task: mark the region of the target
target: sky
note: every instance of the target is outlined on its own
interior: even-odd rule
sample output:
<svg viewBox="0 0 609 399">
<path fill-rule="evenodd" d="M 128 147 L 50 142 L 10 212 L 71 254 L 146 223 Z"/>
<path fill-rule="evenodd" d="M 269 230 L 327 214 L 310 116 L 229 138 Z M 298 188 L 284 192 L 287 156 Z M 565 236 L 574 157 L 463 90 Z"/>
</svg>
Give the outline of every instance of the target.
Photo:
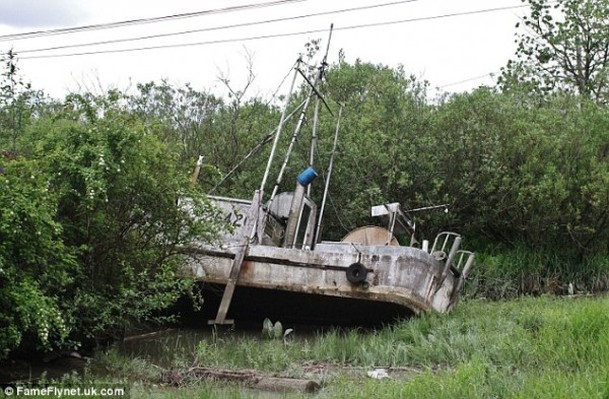
<svg viewBox="0 0 609 399">
<path fill-rule="evenodd" d="M 330 25 L 334 24 L 328 57 L 328 63 L 337 62 L 340 49 L 349 63 L 357 60 L 396 67 L 401 64 L 407 73 L 429 82 L 433 91 L 460 92 L 470 90 L 480 85 L 492 85 L 501 69 L 515 53 L 515 25 L 528 11 L 520 0 L 334 0 L 103 0 L 0 0 L 0 52 L 16 51 L 21 74 L 35 87 L 58 99 L 71 91 L 91 90 L 98 93 L 110 88 L 128 90 L 138 83 L 165 79 L 176 84 L 190 83 L 195 89 L 225 95 L 229 92 L 222 80 L 227 80 L 233 90 L 244 90 L 250 65 L 254 78 L 245 95 L 269 97 L 278 89 L 287 90 L 280 84 L 310 40 L 322 39 L 319 58 L 325 50 Z M 171 16 L 184 13 L 198 13 L 197 16 L 108 28 L 107 23 Z M 67 34 L 49 34 L 58 29 L 97 25 L 99 26 Z M 10 34 L 40 32 L 39 37 L 17 38 Z M 120 40 L 156 36 L 157 37 L 128 41 Z M 114 41 L 100 45 L 78 45 Z M 160 46 L 165 47 L 140 50 L 134 49 Z"/>
</svg>

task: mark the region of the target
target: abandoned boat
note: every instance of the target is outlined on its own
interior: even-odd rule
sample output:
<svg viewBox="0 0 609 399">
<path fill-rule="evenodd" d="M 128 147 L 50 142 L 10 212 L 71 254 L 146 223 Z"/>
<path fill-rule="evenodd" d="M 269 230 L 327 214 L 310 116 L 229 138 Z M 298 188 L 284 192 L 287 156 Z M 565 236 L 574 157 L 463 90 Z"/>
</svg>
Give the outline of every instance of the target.
<svg viewBox="0 0 609 399">
<path fill-rule="evenodd" d="M 279 194 L 272 203 L 261 204 L 261 192 L 257 191 L 252 201 L 218 197 L 211 198 L 234 220 L 238 228 L 235 233 L 223 237 L 221 246 L 201 245 L 193 249 L 198 255 L 191 264 L 192 271 L 207 289 L 206 308 L 218 312 L 210 324 L 232 324 L 234 319 L 253 320 L 269 317 L 286 322 L 311 324 L 362 325 L 376 324 L 416 315 L 423 311 L 448 312 L 457 304 L 467 276 L 472 266 L 474 257 L 471 252 L 460 250 L 461 237 L 457 233 L 445 232 L 438 234 L 431 246 L 424 240 L 421 247 L 400 246 L 395 236 L 398 229 L 413 232 L 413 225 L 397 203 L 372 207 L 372 215 L 386 219 L 388 227 L 368 226 L 354 230 L 339 242 L 313 242 L 317 206 L 305 195 L 300 178 L 296 190 Z"/>
<path fill-rule="evenodd" d="M 316 119 L 320 101 L 329 109 L 319 90 L 319 81 L 324 77 L 325 57 L 313 84 L 299 68 L 299 60 L 295 66 L 294 81 L 299 74 L 310 84 L 310 95 L 292 113 L 300 109 L 300 117 L 273 190 L 267 201 L 263 198 L 270 168 L 286 117 L 287 104 L 283 110 L 262 183 L 251 200 L 221 197 L 210 197 L 236 228 L 234 232 L 225 234 L 218 245 L 202 243 L 189 249 L 196 254 L 189 266 L 208 294 L 204 308 L 216 314 L 208 323 L 217 325 L 230 324 L 235 320 L 263 320 L 266 316 L 284 322 L 344 325 L 366 325 L 377 322 L 386 322 L 398 317 L 407 317 L 427 311 L 448 312 L 457 304 L 474 259 L 472 252 L 460 250 L 461 236 L 452 232 L 441 232 L 431 244 L 423 239 L 420 244 L 414 239 L 415 225 L 398 203 L 382 204 L 371 208 L 372 215 L 384 221 L 384 227 L 369 226 L 356 229 L 338 242 L 322 241 L 318 238 L 334 155 L 330 162 L 320 211 L 310 197 L 310 186 L 318 173 L 311 166 L 298 176 L 294 191 L 278 193 L 278 188 L 311 99 L 316 98 L 312 140 L 316 140 Z M 396 237 L 399 233 L 411 236 L 410 246 L 400 246 Z M 336 148 L 339 127 L 338 122 L 333 144 Z M 313 162 L 314 143 L 311 144 L 310 166 Z M 290 104 L 292 88 L 285 103 Z M 198 177 L 198 167 L 193 178 Z"/>
</svg>

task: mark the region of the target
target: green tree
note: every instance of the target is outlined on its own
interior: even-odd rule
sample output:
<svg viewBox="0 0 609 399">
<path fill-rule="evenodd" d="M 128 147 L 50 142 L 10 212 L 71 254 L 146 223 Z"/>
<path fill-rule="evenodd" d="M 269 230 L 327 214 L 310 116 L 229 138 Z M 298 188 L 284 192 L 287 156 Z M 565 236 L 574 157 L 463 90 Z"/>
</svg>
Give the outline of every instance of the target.
<svg viewBox="0 0 609 399">
<path fill-rule="evenodd" d="M 80 284 L 74 286 L 73 298 L 78 315 L 79 331 L 84 334 L 93 335 L 123 326 L 126 321 L 146 319 L 154 312 L 173 303 L 190 282 L 181 279 L 180 269 L 184 264 L 179 247 L 194 240 L 210 241 L 221 226 L 216 220 L 216 211 L 196 188 L 189 184 L 190 165 L 180 165 L 178 152 L 158 140 L 159 133 L 120 106 L 122 95 L 110 92 L 106 97 L 72 95 L 66 101 L 67 113 L 41 122 L 31 130 L 32 137 L 38 137 L 34 156 L 43 159 L 45 170 L 49 175 L 51 189 L 59 193 L 58 220 L 64 227 L 64 243 L 79 250 Z M 184 195 L 193 199 L 196 219 L 187 210 L 177 205 L 178 199 Z"/>
<path fill-rule="evenodd" d="M 40 173 L 38 162 L 21 159 L 0 159 L 1 172 L 0 177 L 0 359 L 7 355 L 9 351 L 25 343 L 31 349 L 47 350 L 66 343 L 73 325 L 72 311 L 65 301 L 66 291 L 74 281 L 74 274 L 78 268 L 74 251 L 62 242 L 62 226 L 55 220 L 56 206 L 56 196 L 49 188 L 49 183 L 45 174 Z"/>
<path fill-rule="evenodd" d="M 138 92 L 128 98 L 128 107 L 149 126 L 154 127 L 163 142 L 179 151 L 182 163 L 193 162 L 200 155 L 204 156 L 204 166 L 200 178 L 201 185 L 208 189 L 214 187 L 217 182 L 243 159 L 245 155 L 269 134 L 275 126 L 279 117 L 276 109 L 258 98 L 242 99 L 243 93 L 233 91 L 231 102 L 227 104 L 224 100 L 206 92 L 193 89 L 189 84 L 179 88 L 166 82 L 159 84 L 151 83 L 138 85 Z M 231 176 L 222 186 L 220 192 L 225 195 L 250 196 L 262 177 L 261 168 L 266 158 L 260 154 Z"/>
<path fill-rule="evenodd" d="M 426 183 L 424 174 L 417 162 L 420 158 L 420 146 L 424 144 L 431 108 L 426 101 L 426 84 L 406 75 L 403 68 L 392 69 L 386 66 L 357 61 L 352 65 L 341 59 L 338 64 L 332 66 L 328 72 L 327 82 L 322 89 L 332 101 L 343 104 L 344 109 L 339 138 L 340 155 L 337 159 L 331 185 L 331 196 L 336 207 L 336 213 L 331 206 L 327 212 L 326 234 L 334 238 L 339 238 L 349 230 L 370 222 L 370 206 L 397 201 L 401 202 L 407 207 L 415 207 L 421 204 L 429 205 L 430 197 L 417 196 L 417 189 Z M 323 112 L 321 131 L 319 168 L 323 168 L 328 163 L 336 120 Z"/>
<path fill-rule="evenodd" d="M 607 102 L 609 93 L 609 26 L 606 22 L 609 18 L 609 0 L 523 0 L 530 5 L 530 15 L 524 18 L 525 31 L 517 34 L 518 47 L 515 60 L 510 60 L 498 82 L 506 89 L 515 88 L 522 84 L 529 88 L 543 92 L 558 90 L 577 94 L 603 103 Z"/>
<path fill-rule="evenodd" d="M 124 106 L 124 95 L 115 91 L 103 96 L 70 95 L 55 113 L 35 118 L 26 130 L 19 151 L 27 159 L 3 161 L 0 177 L 0 326 L 0 357 L 25 343 L 31 344 L 27 349 L 48 349 L 99 337 L 120 335 L 129 322 L 155 319 L 159 311 L 172 304 L 192 287 L 193 280 L 184 270 L 186 260 L 181 247 L 195 241 L 212 241 L 223 226 L 219 213 L 189 179 L 192 166 L 180 163 L 178 150 L 162 142 L 160 127 L 148 124 Z M 181 198 L 190 197 L 190 207 L 180 206 Z"/>
<path fill-rule="evenodd" d="M 18 145 L 18 139 L 28 122 L 33 112 L 35 107 L 43 97 L 42 92 L 38 91 L 32 89 L 30 83 L 25 82 L 19 74 L 16 55 L 11 49 L 0 57 L 0 61 L 3 65 L 3 72 L 0 81 L 0 148 L 16 153 Z"/>
</svg>

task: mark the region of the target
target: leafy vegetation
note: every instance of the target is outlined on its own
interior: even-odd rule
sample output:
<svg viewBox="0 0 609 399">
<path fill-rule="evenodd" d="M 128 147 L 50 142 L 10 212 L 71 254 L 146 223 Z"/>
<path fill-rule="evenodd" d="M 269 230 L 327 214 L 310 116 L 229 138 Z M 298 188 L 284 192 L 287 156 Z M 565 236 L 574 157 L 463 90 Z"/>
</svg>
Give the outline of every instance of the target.
<svg viewBox="0 0 609 399">
<path fill-rule="evenodd" d="M 609 28 L 606 23 L 609 13 L 609 3 L 605 0 L 526 0 L 530 8 L 530 15 L 523 19 L 525 30 L 517 33 L 518 47 L 515 60 L 509 61 L 499 82 L 508 90 L 514 85 L 518 86 L 524 84 L 527 89 L 535 91 L 539 94 L 554 91 L 558 92 L 575 93 L 585 99 L 591 99 L 601 103 L 607 103 L 609 77 L 607 70 L 609 63 Z"/>
<path fill-rule="evenodd" d="M 570 282 L 580 291 L 605 291 L 609 283 L 609 112 L 606 106 L 606 23 L 607 4 L 603 1 L 571 0 L 530 0 L 531 14 L 525 21 L 535 36 L 521 36 L 517 59 L 507 66 L 498 88 L 480 87 L 475 91 L 432 99 L 427 93 L 427 84 L 407 75 L 404 69 L 358 61 L 348 64 L 342 55 L 329 68 L 323 90 L 333 111 L 344 104 L 339 147 L 322 234 L 325 239 L 338 239 L 356 226 L 370 223 L 369 206 L 398 200 L 407 209 L 447 203 L 451 212 L 413 213 L 421 236 L 432 239 L 442 229 L 462 232 L 468 249 L 476 250 L 478 262 L 467 290 L 470 295 L 495 298 L 547 292 L 562 293 Z M 152 319 L 192 286 L 180 272 L 183 261 L 178 248 L 193 239 L 212 240 L 222 225 L 204 194 L 211 193 L 247 198 L 259 186 L 270 149 L 266 146 L 281 111 L 271 100 L 245 97 L 245 91 L 230 88 L 227 100 L 187 85 L 179 88 L 167 82 L 139 84 L 130 94 L 112 90 L 102 95 L 75 92 L 60 100 L 46 98 L 20 76 L 15 55 L 11 51 L 4 57 L 0 102 L 0 358 L 15 350 L 46 350 L 119 335 L 130 323 Z M 322 178 L 313 184 L 322 187 L 336 121 L 324 110 L 320 119 L 316 166 Z M 292 191 L 295 177 L 309 163 L 308 137 L 300 137 L 280 190 Z M 194 186 L 187 178 L 198 155 L 205 156 L 200 180 Z M 183 196 L 192 197 L 200 217 L 194 220 L 176 202 Z M 287 109 L 295 111 L 309 87 L 301 86 Z M 296 118 L 290 119 L 280 140 L 286 145 Z M 307 48 L 309 58 L 318 46 L 315 42 Z M 246 165 L 240 162 L 256 148 Z M 319 203 L 321 189 L 312 194 Z M 311 109 L 304 121 L 312 120 Z"/>
<path fill-rule="evenodd" d="M 100 98 L 88 94 L 68 96 L 62 104 L 37 104 L 47 108 L 47 113 L 28 120 L 27 127 L 17 134 L 17 152 L 6 152 L 2 160 L 0 204 L 0 287 L 2 306 L 0 332 L 1 356 L 16 348 L 32 351 L 65 347 L 92 340 L 120 335 L 128 323 L 150 320 L 190 289 L 192 281 L 182 273 L 183 257 L 179 252 L 180 246 L 193 240 L 212 240 L 222 225 L 217 212 L 188 177 L 189 169 L 179 162 L 179 154 L 160 139 L 159 126 L 147 123 L 122 105 L 124 98 L 120 93 L 111 92 Z M 197 218 L 192 218 L 177 202 L 182 195 L 192 198 Z M 9 145 L 14 137 L 10 135 L 4 143 Z"/>
</svg>

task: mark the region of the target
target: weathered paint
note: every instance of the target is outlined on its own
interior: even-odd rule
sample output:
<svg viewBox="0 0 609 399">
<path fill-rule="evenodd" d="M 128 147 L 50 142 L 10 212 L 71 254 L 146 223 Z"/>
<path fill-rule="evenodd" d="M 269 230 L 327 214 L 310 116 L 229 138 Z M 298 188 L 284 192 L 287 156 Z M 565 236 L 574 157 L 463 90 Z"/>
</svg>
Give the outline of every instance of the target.
<svg viewBox="0 0 609 399">
<path fill-rule="evenodd" d="M 304 220 L 293 210 L 287 211 L 287 203 L 294 197 L 288 194 L 279 194 L 277 205 L 266 204 L 276 212 L 264 213 L 258 205 L 260 200 L 256 195 L 253 202 L 217 197 L 213 198 L 226 213 L 228 220 L 239 222 L 234 232 L 222 237 L 222 245 L 218 246 L 202 243 L 192 246 L 187 250 L 192 254 L 190 268 L 194 276 L 201 282 L 226 286 L 221 304 L 213 324 L 224 324 L 233 291 L 239 287 L 315 295 L 331 298 L 345 298 L 368 302 L 394 304 L 405 308 L 415 314 L 425 311 L 449 312 L 458 300 L 473 259 L 473 253 L 458 250 L 461 238 L 457 233 L 445 232 L 439 235 L 430 251 L 410 246 L 384 245 L 395 240 L 389 229 L 379 228 L 378 240 L 370 240 L 368 236 L 337 242 L 323 242 L 315 245 L 313 250 L 303 243 L 294 249 L 293 243 L 284 247 L 276 245 L 283 239 L 286 212 L 297 221 L 295 232 L 315 224 L 314 216 Z M 366 275 L 362 282 L 352 274 Z M 348 279 L 349 267 L 355 264 L 353 271 Z M 361 233 L 355 230 L 354 237 Z M 304 201 L 311 201 L 305 196 Z"/>
<path fill-rule="evenodd" d="M 407 307 L 415 313 L 432 309 L 439 312 L 448 312 L 451 308 L 451 295 L 458 284 L 458 278 L 451 272 L 438 287 L 444 264 L 426 252 L 412 247 L 354 245 L 346 243 L 323 243 L 317 245 L 313 251 L 258 245 L 250 245 L 237 284 L 239 286 L 341 297 L 398 304 Z M 200 281 L 226 285 L 237 248 L 229 247 L 223 249 L 202 245 L 191 249 L 196 255 L 190 264 L 194 274 Z M 357 262 L 362 263 L 369 271 L 363 284 L 354 284 L 347 281 L 346 273 L 348 266 Z"/>
</svg>

